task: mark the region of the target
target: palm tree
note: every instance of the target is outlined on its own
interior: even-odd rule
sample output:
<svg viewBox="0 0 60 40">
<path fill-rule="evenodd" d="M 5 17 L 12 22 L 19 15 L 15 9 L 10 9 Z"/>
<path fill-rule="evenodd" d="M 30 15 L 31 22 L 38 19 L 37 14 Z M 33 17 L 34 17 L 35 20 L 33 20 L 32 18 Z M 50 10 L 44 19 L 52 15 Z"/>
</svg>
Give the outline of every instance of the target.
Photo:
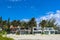
<svg viewBox="0 0 60 40">
<path fill-rule="evenodd" d="M 37 25 L 35 19 L 36 18 L 32 18 L 28 23 L 28 25 L 31 29 L 31 34 L 33 34 L 33 27 L 36 27 Z"/>
<path fill-rule="evenodd" d="M 20 23 L 21 28 L 27 28 L 28 24 L 27 26 L 28 22 L 22 21 Z"/>
<path fill-rule="evenodd" d="M 42 20 L 39 24 L 40 27 L 41 25 L 42 29 L 42 35 L 44 32 L 44 27 L 46 27 L 46 22 L 47 24 L 46 20 Z"/>
<path fill-rule="evenodd" d="M 27 22 L 24 22 L 23 24 L 24 28 L 27 28 L 28 24 L 27 26 Z"/>
<path fill-rule="evenodd" d="M 4 20 L 2 24 L 3 26 L 3 28 L 6 32 L 8 28 L 7 24 L 7 20 Z"/>
<path fill-rule="evenodd" d="M 10 18 L 8 18 L 7 25 L 8 27 L 7 32 L 10 33 Z"/>
<path fill-rule="evenodd" d="M 17 20 L 17 26 L 21 26 L 21 21 L 19 20 Z"/>
<path fill-rule="evenodd" d="M 9 17 L 7 23 L 9 29 L 10 27 L 10 19 Z"/>
<path fill-rule="evenodd" d="M 0 27 L 4 28 L 2 27 L 3 25 L 2 24 L 3 20 L 2 19 L 2 15 L 0 18 Z"/>
<path fill-rule="evenodd" d="M 11 25 L 13 25 L 15 27 L 19 26 L 18 25 L 17 20 L 13 20 L 11 23 Z"/>
<path fill-rule="evenodd" d="M 0 24 L 2 21 L 2 15 L 0 18 Z"/>
<path fill-rule="evenodd" d="M 57 23 L 54 23 L 57 21 L 53 18 L 51 18 L 51 19 L 47 21 L 47 23 L 46 27 L 54 27 L 52 28 L 56 29 Z"/>
</svg>

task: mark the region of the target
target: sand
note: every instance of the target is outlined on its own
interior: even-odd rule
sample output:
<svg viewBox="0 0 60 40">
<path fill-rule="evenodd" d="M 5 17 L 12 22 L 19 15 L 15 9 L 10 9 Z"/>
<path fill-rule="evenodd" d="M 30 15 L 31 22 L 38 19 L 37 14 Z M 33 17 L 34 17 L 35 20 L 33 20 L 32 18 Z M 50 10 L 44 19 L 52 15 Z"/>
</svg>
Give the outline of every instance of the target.
<svg viewBox="0 0 60 40">
<path fill-rule="evenodd" d="M 60 40 L 60 34 L 58 34 L 46 35 L 37 34 L 33 35 L 18 35 L 12 34 L 8 34 L 7 37 L 13 38 L 15 40 Z"/>
</svg>

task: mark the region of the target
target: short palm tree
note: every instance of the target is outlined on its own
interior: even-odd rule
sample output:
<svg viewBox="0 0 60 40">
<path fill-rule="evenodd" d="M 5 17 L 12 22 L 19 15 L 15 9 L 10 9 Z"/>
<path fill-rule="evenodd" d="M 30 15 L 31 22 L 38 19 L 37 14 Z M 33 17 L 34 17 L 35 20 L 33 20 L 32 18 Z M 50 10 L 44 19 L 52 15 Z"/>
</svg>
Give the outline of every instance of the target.
<svg viewBox="0 0 60 40">
<path fill-rule="evenodd" d="M 17 20 L 13 20 L 11 23 L 11 25 L 14 25 L 12 26 L 17 27 L 18 23 L 17 25 Z"/>
<path fill-rule="evenodd" d="M 2 24 L 3 24 L 3 27 L 6 32 L 8 28 L 7 24 L 7 20 L 4 20 Z"/>
<path fill-rule="evenodd" d="M 47 24 L 46 20 L 42 20 L 39 24 L 40 27 L 41 25 L 42 29 L 42 35 L 44 32 L 44 27 L 46 27 L 46 22 Z"/>
</svg>

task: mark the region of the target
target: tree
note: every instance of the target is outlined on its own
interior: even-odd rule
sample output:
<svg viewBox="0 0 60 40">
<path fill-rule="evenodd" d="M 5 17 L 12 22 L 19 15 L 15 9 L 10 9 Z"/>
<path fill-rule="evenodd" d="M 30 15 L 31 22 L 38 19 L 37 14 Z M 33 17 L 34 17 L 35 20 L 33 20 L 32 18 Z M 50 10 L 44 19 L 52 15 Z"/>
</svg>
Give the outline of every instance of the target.
<svg viewBox="0 0 60 40">
<path fill-rule="evenodd" d="M 2 15 L 0 18 L 0 24 L 2 21 Z"/>
<path fill-rule="evenodd" d="M 28 22 L 23 21 L 22 20 L 20 24 L 21 28 L 27 28 L 28 24 Z"/>
<path fill-rule="evenodd" d="M 36 18 L 32 18 L 28 23 L 28 24 L 31 29 L 31 34 L 33 34 L 33 27 L 36 27 L 37 25 L 35 19 Z"/>
<path fill-rule="evenodd" d="M 7 20 L 5 20 L 2 22 L 3 28 L 6 32 L 8 28 L 7 24 Z"/>
<path fill-rule="evenodd" d="M 42 29 L 42 35 L 44 32 L 44 27 L 46 27 L 46 26 L 47 21 L 46 20 L 42 20 L 39 24 L 40 27 L 41 25 Z"/>
<path fill-rule="evenodd" d="M 0 20 L 0 27 L 4 28 L 3 27 L 2 22 L 3 22 L 2 17 L 1 15 Z"/>
<path fill-rule="evenodd" d="M 7 21 L 7 25 L 8 27 L 7 32 L 10 33 L 10 26 L 11 22 L 10 24 L 10 19 L 9 17 Z"/>
<path fill-rule="evenodd" d="M 20 20 L 17 20 L 17 26 L 21 26 L 21 24 Z"/>
<path fill-rule="evenodd" d="M 9 29 L 10 27 L 10 19 L 9 17 L 7 23 Z"/>
<path fill-rule="evenodd" d="M 20 20 L 14 20 L 11 22 L 11 26 L 12 25 L 15 27 L 20 26 L 21 28 L 21 24 Z"/>
<path fill-rule="evenodd" d="M 16 27 L 18 26 L 17 21 L 18 20 L 14 20 L 11 22 L 11 26 L 12 24 L 15 28 Z"/>
<path fill-rule="evenodd" d="M 46 27 L 54 27 L 52 28 L 56 29 L 57 24 L 55 19 L 53 18 L 51 18 L 51 19 L 47 21 L 47 23 Z"/>
</svg>

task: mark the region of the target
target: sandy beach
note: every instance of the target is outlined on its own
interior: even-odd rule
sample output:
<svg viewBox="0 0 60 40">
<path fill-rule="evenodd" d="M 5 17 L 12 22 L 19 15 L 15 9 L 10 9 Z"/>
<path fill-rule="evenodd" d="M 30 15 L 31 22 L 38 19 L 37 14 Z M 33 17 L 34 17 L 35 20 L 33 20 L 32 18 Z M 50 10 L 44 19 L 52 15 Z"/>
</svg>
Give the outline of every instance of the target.
<svg viewBox="0 0 60 40">
<path fill-rule="evenodd" d="M 58 34 L 54 35 L 56 34 L 50 35 L 43 35 L 39 34 L 31 35 L 18 35 L 12 34 L 8 34 L 7 37 L 13 38 L 15 40 L 60 40 L 60 35 Z"/>
</svg>

